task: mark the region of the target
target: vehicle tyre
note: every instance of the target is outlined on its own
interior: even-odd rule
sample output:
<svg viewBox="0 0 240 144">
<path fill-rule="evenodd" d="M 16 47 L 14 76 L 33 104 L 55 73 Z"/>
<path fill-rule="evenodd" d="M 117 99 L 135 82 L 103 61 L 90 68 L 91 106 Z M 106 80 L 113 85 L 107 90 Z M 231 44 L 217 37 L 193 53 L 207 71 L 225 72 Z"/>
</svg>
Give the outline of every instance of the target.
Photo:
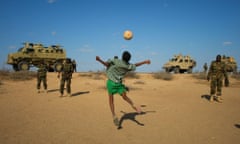
<svg viewBox="0 0 240 144">
<path fill-rule="evenodd" d="M 20 70 L 24 70 L 25 71 L 29 70 L 30 67 L 29 66 L 28 62 L 24 61 L 20 62 L 19 61 L 18 68 Z"/>
<path fill-rule="evenodd" d="M 187 72 L 190 74 L 192 73 L 192 68 L 189 68 Z"/>
<path fill-rule="evenodd" d="M 48 68 L 48 72 L 54 72 L 54 68 L 50 68 L 52 67 Z"/>
<path fill-rule="evenodd" d="M 180 70 L 179 67 L 175 67 L 174 69 L 174 73 L 179 73 Z"/>
<path fill-rule="evenodd" d="M 170 71 L 169 68 L 166 68 L 165 71 L 167 73 L 171 72 Z"/>
<path fill-rule="evenodd" d="M 17 71 L 19 71 L 18 65 L 16 64 L 14 64 L 12 65 L 14 70 Z"/>
<path fill-rule="evenodd" d="M 60 72 L 62 68 L 62 63 L 58 62 L 56 64 L 55 62 L 54 68 L 56 72 Z"/>
</svg>

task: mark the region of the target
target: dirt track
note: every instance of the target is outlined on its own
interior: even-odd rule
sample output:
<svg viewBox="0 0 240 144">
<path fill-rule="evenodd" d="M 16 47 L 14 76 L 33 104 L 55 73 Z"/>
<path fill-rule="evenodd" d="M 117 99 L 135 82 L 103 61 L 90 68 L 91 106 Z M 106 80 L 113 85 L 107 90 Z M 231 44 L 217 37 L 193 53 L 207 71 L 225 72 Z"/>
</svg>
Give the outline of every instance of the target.
<svg viewBox="0 0 240 144">
<path fill-rule="evenodd" d="M 58 74 L 48 73 L 48 86 L 49 92 L 38 94 L 36 90 L 36 80 L 20 82 L 4 81 L 0 88 L 0 144 L 80 144 L 157 144 L 180 144 L 236 144 L 240 142 L 240 96 L 239 92 L 240 88 L 239 82 L 231 79 L 231 84 L 229 88 L 223 88 L 223 103 L 219 103 L 215 102 L 211 103 L 208 101 L 209 85 L 207 81 L 194 79 L 189 75 L 185 74 L 181 75 L 175 75 L 173 81 L 165 81 L 152 78 L 150 74 L 140 74 L 140 79 L 126 79 L 125 83 L 130 89 L 128 95 L 132 98 L 134 102 L 140 105 L 145 113 L 141 115 L 137 115 L 130 106 L 117 95 L 115 97 L 116 112 L 121 120 L 121 129 L 117 129 L 113 124 L 109 107 L 107 93 L 105 87 L 105 78 L 101 79 L 95 79 L 87 77 L 80 77 L 78 73 L 74 74 L 72 82 L 72 97 L 59 98 L 59 80 L 56 78 Z"/>
</svg>

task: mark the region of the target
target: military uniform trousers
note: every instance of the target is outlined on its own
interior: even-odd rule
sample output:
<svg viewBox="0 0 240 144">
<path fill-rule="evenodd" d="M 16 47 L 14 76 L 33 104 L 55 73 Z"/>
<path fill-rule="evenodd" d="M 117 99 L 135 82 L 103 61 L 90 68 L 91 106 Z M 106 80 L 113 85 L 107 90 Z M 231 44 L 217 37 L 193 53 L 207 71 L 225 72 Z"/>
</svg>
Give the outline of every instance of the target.
<svg viewBox="0 0 240 144">
<path fill-rule="evenodd" d="M 43 82 L 44 89 L 46 90 L 47 88 L 47 80 L 46 76 L 38 76 L 37 81 L 37 89 L 40 89 L 41 87 L 41 82 Z"/>
<path fill-rule="evenodd" d="M 222 91 L 223 79 L 222 77 L 219 78 L 215 76 L 212 76 L 211 79 L 211 85 L 210 90 L 211 88 L 210 93 L 212 95 L 216 94 L 216 90 L 217 92 L 217 96 L 221 96 Z"/>
<path fill-rule="evenodd" d="M 60 85 L 60 93 L 63 94 L 64 93 L 64 89 L 65 83 L 66 82 L 67 93 L 70 94 L 71 94 L 71 78 L 62 77 Z"/>
</svg>

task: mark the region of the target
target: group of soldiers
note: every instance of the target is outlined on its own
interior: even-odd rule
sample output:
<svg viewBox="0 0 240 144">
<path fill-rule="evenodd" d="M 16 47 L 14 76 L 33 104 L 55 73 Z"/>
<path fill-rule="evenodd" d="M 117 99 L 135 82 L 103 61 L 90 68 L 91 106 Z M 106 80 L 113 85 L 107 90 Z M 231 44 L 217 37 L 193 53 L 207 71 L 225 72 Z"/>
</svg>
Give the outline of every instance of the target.
<svg viewBox="0 0 240 144">
<path fill-rule="evenodd" d="M 224 84 L 227 88 L 229 85 L 229 80 L 228 75 L 226 69 L 225 63 L 221 61 L 221 55 L 216 55 L 216 60 L 212 61 L 208 71 L 208 67 L 206 63 L 204 65 L 204 72 L 207 73 L 207 80 L 210 81 L 210 102 L 212 102 L 215 100 L 218 102 L 222 102 L 223 100 L 221 96 L 222 94 L 222 90 L 223 82 L 224 80 Z M 60 72 L 58 72 L 58 78 L 60 78 L 60 74 L 61 74 L 60 91 L 61 96 L 63 96 L 64 92 L 64 86 L 66 82 L 67 95 L 71 97 L 71 85 L 72 73 L 77 70 L 76 69 L 76 62 L 73 60 L 72 62 L 70 58 L 67 58 L 63 63 L 62 68 Z M 47 92 L 47 85 L 46 74 L 48 70 L 46 66 L 43 61 L 42 64 L 38 67 L 37 80 L 37 89 L 39 93 L 40 91 L 40 85 L 42 81 L 45 92 Z"/>
<path fill-rule="evenodd" d="M 71 81 L 73 72 L 76 72 L 76 63 L 74 59 L 72 62 L 70 58 L 67 58 L 62 64 L 61 69 L 58 73 L 57 77 L 60 78 L 61 76 L 60 89 L 60 96 L 62 97 L 64 93 L 64 86 L 66 82 L 66 84 L 67 96 L 71 96 Z M 38 68 L 37 73 L 37 89 L 38 93 L 40 93 L 41 83 L 42 81 L 43 83 L 44 90 L 47 94 L 47 73 L 48 69 L 46 64 L 45 64 L 43 60 Z"/>
</svg>

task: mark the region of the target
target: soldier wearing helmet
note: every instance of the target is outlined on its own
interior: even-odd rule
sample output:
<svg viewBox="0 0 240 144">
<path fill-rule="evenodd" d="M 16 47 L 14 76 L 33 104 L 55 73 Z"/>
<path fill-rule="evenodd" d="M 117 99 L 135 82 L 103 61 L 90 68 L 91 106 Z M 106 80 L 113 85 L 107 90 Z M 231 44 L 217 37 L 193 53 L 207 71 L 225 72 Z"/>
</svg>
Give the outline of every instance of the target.
<svg viewBox="0 0 240 144">
<path fill-rule="evenodd" d="M 221 55 L 217 55 L 216 57 L 216 61 L 212 61 L 212 62 L 209 69 L 207 77 L 208 82 L 210 80 L 211 80 L 210 87 L 210 101 L 211 103 L 214 99 L 215 96 L 218 102 L 222 102 L 223 99 L 221 98 L 222 92 L 223 79 L 225 78 L 225 86 L 229 86 L 229 82 L 227 73 L 225 63 L 221 61 Z M 215 95 L 216 93 L 216 97 Z"/>
</svg>

